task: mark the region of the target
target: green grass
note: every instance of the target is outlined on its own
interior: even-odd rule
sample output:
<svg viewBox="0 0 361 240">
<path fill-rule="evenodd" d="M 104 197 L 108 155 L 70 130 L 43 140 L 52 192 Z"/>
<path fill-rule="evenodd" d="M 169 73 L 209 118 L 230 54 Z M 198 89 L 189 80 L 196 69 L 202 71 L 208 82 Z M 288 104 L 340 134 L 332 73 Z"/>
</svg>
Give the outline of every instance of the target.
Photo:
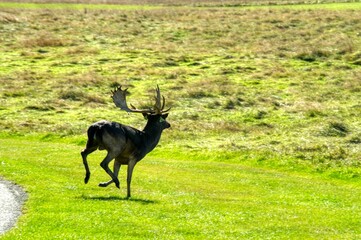
<svg viewBox="0 0 361 240">
<path fill-rule="evenodd" d="M 121 169 L 121 191 L 112 185 L 105 189 L 97 187 L 97 183 L 109 179 L 98 164 L 105 152 L 89 156 L 92 175 L 88 185 L 83 184 L 84 171 L 79 154 L 81 147 L 73 144 L 20 139 L 16 138 L 5 138 L 0 141 L 1 151 L 1 163 L 0 174 L 22 185 L 28 192 L 29 198 L 24 208 L 25 215 L 20 218 L 19 227 L 10 231 L 2 239 L 43 239 L 141 239 L 145 238 L 170 239 L 250 239 L 305 239 L 309 238 L 326 239 L 354 239 L 361 236 L 360 223 L 360 185 L 326 179 L 315 176 L 264 169 L 223 162 L 185 160 L 181 161 L 150 156 L 136 167 L 133 182 L 133 197 L 129 200 L 125 199 L 125 170 Z"/>
<path fill-rule="evenodd" d="M 0 3 L 0 137 L 0 175 L 23 186 L 30 195 L 18 227 L 4 235 L 3 239 L 52 238 L 73 239 L 98 238 L 225 239 L 233 238 L 284 239 L 315 238 L 319 239 L 360 238 L 358 214 L 361 205 L 357 196 L 360 190 L 361 128 L 360 122 L 361 76 L 360 3 L 253 7 L 196 7 L 139 6 L 73 5 L 24 5 Z M 85 145 L 87 127 L 96 120 L 109 119 L 141 128 L 145 123 L 142 117 L 122 112 L 113 106 L 109 93 L 119 83 L 126 85 L 131 93 L 128 101 L 139 107 L 151 104 L 154 89 L 157 83 L 172 109 L 168 119 L 173 127 L 164 132 L 159 146 L 134 169 L 133 198 L 125 201 L 125 170 L 121 171 L 122 187 L 120 191 L 114 187 L 103 189 L 97 187 L 98 182 L 107 180 L 107 176 L 99 166 L 105 152 L 89 156 L 93 174 L 88 185 L 83 185 L 84 171 L 79 153 Z"/>
</svg>

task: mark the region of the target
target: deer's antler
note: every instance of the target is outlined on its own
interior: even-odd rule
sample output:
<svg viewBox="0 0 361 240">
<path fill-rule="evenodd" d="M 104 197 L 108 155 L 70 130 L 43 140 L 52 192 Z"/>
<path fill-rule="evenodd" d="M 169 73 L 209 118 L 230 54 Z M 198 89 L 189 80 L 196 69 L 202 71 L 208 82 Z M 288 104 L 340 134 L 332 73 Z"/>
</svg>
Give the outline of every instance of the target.
<svg viewBox="0 0 361 240">
<path fill-rule="evenodd" d="M 113 91 L 111 91 L 112 95 L 113 102 L 114 102 L 116 106 L 123 110 L 127 112 L 146 113 L 153 113 L 153 110 L 149 109 L 150 110 L 141 110 L 137 109 L 132 105 L 130 104 L 132 108 L 132 109 L 128 107 L 126 100 L 127 88 L 123 90 L 122 91 L 121 86 L 119 86 Z"/>
<path fill-rule="evenodd" d="M 129 108 L 127 104 L 126 99 L 127 88 L 123 90 L 122 91 L 121 86 L 117 87 L 114 91 L 111 91 L 112 95 L 112 98 L 116 106 L 123 110 L 127 112 L 143 113 L 156 115 L 157 114 L 161 114 L 169 111 L 171 108 L 166 109 L 168 110 L 163 110 L 165 106 L 165 100 L 164 96 L 161 96 L 159 87 L 157 84 L 156 92 L 154 109 L 150 109 L 142 110 L 136 108 L 131 104 L 130 103 L 131 108 Z M 161 103 L 161 97 L 163 101 L 163 103 Z"/>
</svg>

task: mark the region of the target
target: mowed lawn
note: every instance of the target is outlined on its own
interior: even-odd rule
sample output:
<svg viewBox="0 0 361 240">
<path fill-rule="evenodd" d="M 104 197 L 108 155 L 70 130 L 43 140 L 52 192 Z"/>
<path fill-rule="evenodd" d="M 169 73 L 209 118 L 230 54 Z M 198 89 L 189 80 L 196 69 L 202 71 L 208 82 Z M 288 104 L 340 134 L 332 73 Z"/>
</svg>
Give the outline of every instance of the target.
<svg viewBox="0 0 361 240">
<path fill-rule="evenodd" d="M 99 165 L 105 152 L 95 153 L 89 157 L 92 174 L 90 181 L 86 186 L 83 182 L 84 172 L 80 155 L 81 146 L 68 143 L 59 143 L 17 138 L 0 139 L 0 174 L 23 186 L 30 197 L 24 207 L 24 213 L 15 229 L 4 235 L 2 239 L 193 239 L 354 239 L 361 237 L 361 189 L 359 185 L 335 180 L 324 179 L 319 176 L 297 174 L 245 166 L 241 164 L 215 162 L 203 160 L 192 161 L 192 159 L 182 161 L 149 156 L 137 165 L 133 177 L 133 195 L 131 199 L 126 199 L 125 170 L 120 170 L 121 190 L 117 189 L 114 185 L 104 188 L 97 187 L 98 182 L 109 179 Z"/>
</svg>

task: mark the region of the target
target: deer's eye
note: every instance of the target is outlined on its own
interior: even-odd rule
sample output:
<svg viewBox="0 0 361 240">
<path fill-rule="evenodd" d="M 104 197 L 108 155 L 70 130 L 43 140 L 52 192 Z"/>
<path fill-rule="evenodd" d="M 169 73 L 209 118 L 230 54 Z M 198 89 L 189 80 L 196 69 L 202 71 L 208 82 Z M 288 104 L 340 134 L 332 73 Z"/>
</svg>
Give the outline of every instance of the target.
<svg viewBox="0 0 361 240">
<path fill-rule="evenodd" d="M 165 119 L 161 117 L 160 116 L 159 122 L 161 123 L 165 121 Z"/>
</svg>

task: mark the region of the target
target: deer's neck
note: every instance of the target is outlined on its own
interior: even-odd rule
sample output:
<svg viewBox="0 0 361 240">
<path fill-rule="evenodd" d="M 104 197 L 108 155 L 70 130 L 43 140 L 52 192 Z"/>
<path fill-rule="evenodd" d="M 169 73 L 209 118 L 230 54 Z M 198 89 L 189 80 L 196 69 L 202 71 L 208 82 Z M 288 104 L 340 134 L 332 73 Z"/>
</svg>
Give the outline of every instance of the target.
<svg viewBox="0 0 361 240">
<path fill-rule="evenodd" d="M 153 150 L 157 145 L 160 139 L 162 133 L 162 129 L 158 126 L 154 126 L 154 125 L 148 122 L 144 129 L 143 128 L 144 136 L 144 140 L 146 147 L 146 151 L 147 153 Z"/>
</svg>

